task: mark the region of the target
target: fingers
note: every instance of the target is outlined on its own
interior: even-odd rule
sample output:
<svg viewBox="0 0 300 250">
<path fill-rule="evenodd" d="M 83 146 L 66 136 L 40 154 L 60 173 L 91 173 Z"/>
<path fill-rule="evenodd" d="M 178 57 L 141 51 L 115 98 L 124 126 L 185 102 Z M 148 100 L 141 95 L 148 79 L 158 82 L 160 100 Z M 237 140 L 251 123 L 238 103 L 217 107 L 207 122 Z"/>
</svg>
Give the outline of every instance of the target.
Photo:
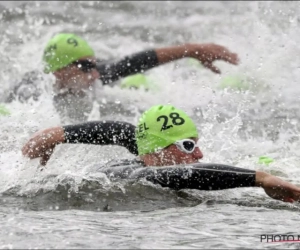
<svg viewBox="0 0 300 250">
<path fill-rule="evenodd" d="M 214 56 L 215 54 L 215 60 L 223 60 L 234 65 L 237 65 L 239 62 L 239 58 L 237 54 L 230 51 L 225 47 L 217 45 L 214 46 L 215 51 Z"/>
<path fill-rule="evenodd" d="M 287 202 L 291 202 L 292 203 L 296 201 L 299 202 L 300 200 L 300 188 L 290 183 L 286 183 L 286 185 L 283 185 L 278 192 L 279 194 L 280 192 L 283 197 L 283 201 Z"/>
<path fill-rule="evenodd" d="M 294 201 L 298 201 L 299 203 L 300 199 L 300 192 L 298 191 L 293 191 L 293 199 Z"/>
<path fill-rule="evenodd" d="M 214 44 L 207 44 L 205 45 L 201 45 L 201 50 L 199 47 L 195 46 L 196 47 L 196 51 L 201 51 L 201 53 L 197 53 L 193 54 L 193 58 L 194 57 L 201 61 L 203 65 L 204 65 L 209 69 L 215 73 L 220 74 L 221 72 L 218 68 L 211 64 L 215 61 L 218 60 L 222 60 L 231 64 L 235 65 L 239 64 L 239 58 L 237 54 L 230 51 L 226 48 L 226 47 Z"/>
<path fill-rule="evenodd" d="M 56 145 L 60 143 L 63 143 L 65 139 L 64 136 L 64 129 L 61 127 L 53 127 L 55 128 L 51 128 L 44 130 L 40 131 L 34 134 L 32 138 L 22 147 L 22 154 L 32 159 L 39 157 L 41 157 L 40 164 L 44 166 L 47 162 L 51 156 L 53 152 Z"/>
<path fill-rule="evenodd" d="M 211 70 L 211 71 L 215 73 L 220 74 L 221 72 L 217 67 L 210 63 L 204 63 L 203 65 L 207 68 Z"/>
<path fill-rule="evenodd" d="M 226 48 L 222 46 L 218 46 L 218 47 L 215 54 L 216 55 L 216 59 L 223 60 L 234 65 L 237 65 L 239 62 L 239 58 L 237 54 L 235 53 L 233 53 Z"/>
<path fill-rule="evenodd" d="M 223 55 L 222 59 L 227 62 L 232 64 L 235 65 L 239 64 L 239 59 L 237 54 L 229 52 L 230 53 L 225 53 L 227 54 Z"/>
<path fill-rule="evenodd" d="M 284 188 L 288 193 L 289 198 L 293 200 L 294 201 L 300 201 L 300 188 L 295 185 L 291 183 L 286 183 L 286 186 L 285 184 Z"/>
<path fill-rule="evenodd" d="M 45 166 L 50 158 L 51 154 L 47 154 L 47 153 L 43 155 L 40 160 L 40 164 L 43 166 Z"/>
<path fill-rule="evenodd" d="M 294 192 L 299 194 L 300 196 L 300 187 L 297 186 L 293 184 L 290 184 L 293 186 L 291 188 Z"/>
<path fill-rule="evenodd" d="M 26 143 L 22 149 L 22 154 L 25 156 L 30 158 L 31 159 L 38 157 L 44 152 L 43 149 L 43 145 L 39 145 L 36 141 L 32 140 L 31 140 L 27 143 Z"/>
<path fill-rule="evenodd" d="M 22 149 L 22 153 L 23 155 L 28 157 L 31 158 L 35 156 L 36 152 L 35 153 L 36 142 L 31 140 L 25 144 Z"/>
<path fill-rule="evenodd" d="M 46 140 L 44 136 L 41 132 L 36 132 L 23 147 L 22 149 L 22 153 L 23 155 L 31 158 L 31 159 L 39 156 L 38 154 L 41 147 L 42 146 L 45 144 Z"/>
<path fill-rule="evenodd" d="M 281 198 L 275 198 L 278 200 L 289 203 L 293 203 L 294 201 L 295 200 L 289 197 L 283 197 Z"/>
<path fill-rule="evenodd" d="M 22 154 L 31 158 L 39 157 L 44 154 L 45 151 L 54 147 L 59 143 L 64 142 L 64 131 L 62 127 L 53 127 L 55 128 L 51 128 L 39 131 L 33 135 L 29 141 L 23 146 L 22 150 Z"/>
<path fill-rule="evenodd" d="M 45 148 L 41 147 L 35 147 L 29 144 L 31 143 L 29 142 L 23 147 L 22 151 L 23 155 L 28 157 L 31 159 L 38 158 L 36 157 L 41 157 L 40 162 L 41 165 L 44 166 L 46 165 L 51 156 L 53 152 L 53 148 L 47 149 L 45 152 Z"/>
<path fill-rule="evenodd" d="M 22 150 L 22 154 L 25 156 L 30 158 L 31 159 L 42 156 L 45 152 L 51 146 L 47 146 L 47 145 L 45 140 L 40 140 L 40 138 L 32 138 L 23 146 Z"/>
<path fill-rule="evenodd" d="M 22 148 L 22 151 L 21 149 L 23 156 L 27 156 L 28 152 L 28 147 L 26 143 Z"/>
</svg>

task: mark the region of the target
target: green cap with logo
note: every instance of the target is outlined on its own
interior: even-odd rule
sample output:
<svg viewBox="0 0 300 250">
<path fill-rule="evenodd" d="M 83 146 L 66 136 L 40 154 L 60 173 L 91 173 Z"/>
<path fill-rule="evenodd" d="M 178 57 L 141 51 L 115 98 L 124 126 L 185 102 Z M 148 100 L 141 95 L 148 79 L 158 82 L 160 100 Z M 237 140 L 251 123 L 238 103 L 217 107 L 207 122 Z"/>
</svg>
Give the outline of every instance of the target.
<svg viewBox="0 0 300 250">
<path fill-rule="evenodd" d="M 43 72 L 47 73 L 54 72 L 66 66 L 83 57 L 91 56 L 95 55 L 93 50 L 84 39 L 74 34 L 68 33 L 61 33 L 54 36 L 47 44 L 44 50 L 43 59 L 46 65 Z"/>
<path fill-rule="evenodd" d="M 139 120 L 138 124 L 136 128 L 136 138 L 138 149 L 138 155 L 144 155 L 150 153 L 156 152 L 157 150 L 162 149 L 174 143 L 179 140 L 195 137 L 198 137 L 198 133 L 197 128 L 195 124 L 189 116 L 183 111 L 171 105 L 157 105 L 152 107 L 148 110 L 144 112 Z"/>
</svg>

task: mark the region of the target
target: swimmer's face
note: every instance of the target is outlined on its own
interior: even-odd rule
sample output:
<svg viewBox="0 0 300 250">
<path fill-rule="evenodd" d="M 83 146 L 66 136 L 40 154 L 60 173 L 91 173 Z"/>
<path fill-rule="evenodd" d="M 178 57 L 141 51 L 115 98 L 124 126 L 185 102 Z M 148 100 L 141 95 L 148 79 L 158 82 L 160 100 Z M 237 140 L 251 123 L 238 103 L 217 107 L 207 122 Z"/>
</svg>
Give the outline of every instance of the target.
<svg viewBox="0 0 300 250">
<path fill-rule="evenodd" d="M 174 144 L 173 144 L 160 151 L 159 155 L 163 164 L 167 165 L 189 164 L 198 162 L 199 160 L 203 158 L 203 155 L 199 147 L 195 147 L 194 151 L 192 153 L 188 153 L 184 152 L 178 147 Z M 199 139 L 197 138 L 189 138 L 192 140 L 197 144 Z"/>
<path fill-rule="evenodd" d="M 83 57 L 85 58 L 81 58 L 72 64 L 65 67 L 53 73 L 60 82 L 61 82 L 61 86 L 64 88 L 70 88 L 79 90 L 82 89 L 87 89 L 92 86 L 95 82 L 100 76 L 98 71 L 97 71 L 95 67 L 96 63 L 96 59 L 93 57 Z"/>
<path fill-rule="evenodd" d="M 194 151 L 191 153 L 187 153 L 180 150 L 178 146 L 174 144 L 171 145 L 163 149 L 158 152 L 141 156 L 140 157 L 144 162 L 147 166 L 166 166 L 182 164 L 190 164 L 198 162 L 199 160 L 203 158 L 203 155 L 199 147 L 195 147 Z M 188 138 L 192 140 L 196 143 L 198 143 L 199 138 Z"/>
</svg>

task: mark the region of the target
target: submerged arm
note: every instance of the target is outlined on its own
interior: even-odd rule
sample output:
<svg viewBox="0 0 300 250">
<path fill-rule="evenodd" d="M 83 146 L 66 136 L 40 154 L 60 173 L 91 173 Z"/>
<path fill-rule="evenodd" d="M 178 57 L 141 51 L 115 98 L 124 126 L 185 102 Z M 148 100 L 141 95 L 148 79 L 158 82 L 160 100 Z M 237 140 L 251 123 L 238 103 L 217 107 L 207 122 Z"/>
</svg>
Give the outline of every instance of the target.
<svg viewBox="0 0 300 250">
<path fill-rule="evenodd" d="M 255 171 L 240 168 L 219 164 L 201 164 L 201 166 L 194 167 L 190 168 L 182 167 L 173 167 L 163 168 L 157 169 L 155 174 L 148 175 L 147 179 L 152 182 L 160 184 L 160 185 L 174 189 L 183 189 L 214 190 L 219 190 L 240 187 L 251 187 L 255 186 Z"/>
<path fill-rule="evenodd" d="M 146 179 L 154 183 L 177 190 L 182 189 L 217 190 L 245 187 L 262 187 L 264 190 L 271 198 L 287 202 L 300 201 L 300 188 L 273 175 L 260 171 L 249 170 L 241 168 L 220 164 L 197 164 L 199 165 L 192 168 L 177 167 L 179 168 L 170 167 L 157 169 L 155 173 L 148 168 L 148 174 L 140 177 L 146 177 Z"/>
<path fill-rule="evenodd" d="M 64 143 L 77 143 L 101 145 L 117 145 L 126 147 L 130 152 L 136 155 L 137 153 L 137 148 L 135 140 L 135 126 L 126 122 L 104 121 L 98 122 L 88 122 L 80 124 L 55 127 L 40 131 L 33 135 L 31 139 L 23 146 L 22 151 L 23 155 L 27 156 L 32 159 L 34 158 L 41 157 L 41 164 L 45 165 L 49 159 L 56 145 Z"/>
</svg>

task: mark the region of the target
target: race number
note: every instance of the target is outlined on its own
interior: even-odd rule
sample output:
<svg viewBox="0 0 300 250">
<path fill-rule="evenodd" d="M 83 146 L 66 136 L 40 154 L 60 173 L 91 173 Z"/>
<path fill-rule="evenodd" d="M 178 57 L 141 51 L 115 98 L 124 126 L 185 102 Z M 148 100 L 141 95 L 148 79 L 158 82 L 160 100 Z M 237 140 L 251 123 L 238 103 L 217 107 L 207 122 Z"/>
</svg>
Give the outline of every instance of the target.
<svg viewBox="0 0 300 250">
<path fill-rule="evenodd" d="M 173 127 L 173 125 L 177 125 L 175 126 L 181 125 L 185 123 L 185 121 L 178 113 L 174 112 L 169 114 L 169 117 L 168 116 L 164 115 L 158 117 L 157 119 L 158 123 L 160 120 L 163 120 L 163 124 L 161 128 L 161 131 L 169 129 Z M 170 118 L 172 124 L 168 125 L 169 122 L 169 118 Z"/>
<path fill-rule="evenodd" d="M 78 44 L 77 40 L 73 38 L 69 38 L 67 41 L 68 44 L 74 45 L 74 47 L 78 46 Z"/>
</svg>

